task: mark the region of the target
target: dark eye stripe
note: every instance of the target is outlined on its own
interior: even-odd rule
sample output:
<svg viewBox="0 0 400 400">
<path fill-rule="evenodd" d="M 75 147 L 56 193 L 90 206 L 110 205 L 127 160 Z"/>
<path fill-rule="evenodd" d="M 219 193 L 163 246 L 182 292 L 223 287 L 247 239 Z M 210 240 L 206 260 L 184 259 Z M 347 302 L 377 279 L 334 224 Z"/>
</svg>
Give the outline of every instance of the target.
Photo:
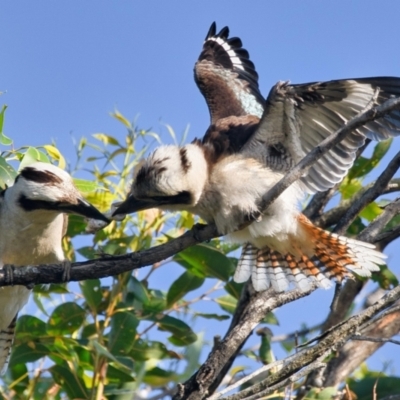
<svg viewBox="0 0 400 400">
<path fill-rule="evenodd" d="M 172 196 L 153 196 L 148 200 L 152 200 L 160 204 L 168 205 L 169 204 L 173 205 L 176 204 L 190 204 L 191 200 L 191 197 L 190 192 L 186 191 L 182 191 L 177 194 Z"/>
<path fill-rule="evenodd" d="M 53 173 L 49 171 L 41 171 L 36 169 L 32 167 L 25 167 L 21 172 L 20 174 L 24 179 L 39 183 L 42 183 L 50 185 L 54 185 L 62 183 L 62 179 Z"/>
<path fill-rule="evenodd" d="M 41 200 L 35 200 L 27 198 L 27 196 L 23 195 L 21 195 L 18 200 L 19 203 L 22 208 L 26 211 L 32 211 L 40 209 L 45 210 L 57 210 L 58 208 L 58 204 L 57 202 L 53 202 Z"/>
</svg>

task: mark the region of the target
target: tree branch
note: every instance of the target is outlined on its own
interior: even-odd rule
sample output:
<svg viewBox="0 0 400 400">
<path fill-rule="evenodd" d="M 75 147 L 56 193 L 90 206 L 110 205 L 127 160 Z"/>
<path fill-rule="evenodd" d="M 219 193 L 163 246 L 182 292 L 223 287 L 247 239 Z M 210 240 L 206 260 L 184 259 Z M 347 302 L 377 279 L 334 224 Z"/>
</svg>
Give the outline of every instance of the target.
<svg viewBox="0 0 400 400">
<path fill-rule="evenodd" d="M 352 205 L 360 200 L 367 191 L 373 187 L 377 183 L 374 181 L 364 187 L 358 192 L 350 199 L 346 199 L 341 201 L 339 205 L 322 214 L 313 221 L 316 225 L 326 229 L 326 228 L 336 224 L 340 221 Z M 393 178 L 381 192 L 379 196 L 400 191 L 400 178 Z"/>
<path fill-rule="evenodd" d="M 121 256 L 104 257 L 94 260 L 71 264 L 70 281 L 77 281 L 111 276 L 156 263 L 165 259 L 187 248 L 200 242 L 209 240 L 220 235 L 213 224 L 200 229 L 196 227 L 182 236 L 167 243 L 147 250 Z M 400 108 L 400 98 L 388 100 L 384 103 L 367 111 L 352 119 L 344 126 L 323 141 L 306 156 L 275 185 L 264 197 L 260 208 L 266 210 L 279 195 L 297 179 L 301 177 L 307 169 L 339 142 L 350 132 L 370 121 L 378 119 L 396 109 Z M 0 270 L 0 286 L 52 283 L 63 283 L 62 275 L 64 270 L 64 264 L 49 264 L 36 266 L 20 267 L 16 268 L 12 266 L 7 269 L 11 274 L 10 280 L 5 269 Z"/>
<path fill-rule="evenodd" d="M 400 297 L 400 285 L 389 292 L 380 300 L 373 305 L 358 314 L 351 317 L 332 328 L 314 340 L 321 340 L 316 345 L 302 350 L 296 354 L 287 358 L 283 368 L 263 381 L 248 388 L 235 395 L 224 397 L 224 400 L 239 400 L 243 399 L 250 400 L 254 400 L 266 395 L 272 393 L 277 389 L 286 385 L 291 376 L 314 362 L 329 353 L 337 350 L 353 336 L 355 332 L 363 329 L 373 318 L 396 302 Z M 376 318 L 377 324 L 382 317 L 386 317 L 387 312 Z"/>
<path fill-rule="evenodd" d="M 217 231 L 215 225 L 196 225 L 191 229 L 178 238 L 172 240 L 167 243 L 145 250 L 119 256 L 109 256 L 83 262 L 72 263 L 70 277 L 69 281 L 79 281 L 89 279 L 101 278 L 115 275 L 132 270 L 141 268 L 164 260 L 189 247 L 204 241 L 210 240 L 215 237 L 221 236 Z M 8 266 L 7 269 L 0 269 L 0 286 L 37 284 L 56 283 L 63 283 L 62 275 L 64 270 L 64 264 L 49 264 L 45 265 L 21 267 Z M 7 276 L 11 273 L 11 279 Z"/>
<path fill-rule="evenodd" d="M 232 323 L 225 337 L 213 348 L 204 364 L 200 368 L 189 380 L 179 387 L 177 394 L 172 398 L 175 400 L 199 400 L 211 394 L 211 387 L 215 387 L 214 383 L 225 365 L 229 362 L 231 358 L 243 344 L 253 330 L 264 317 L 269 312 L 278 307 L 306 296 L 316 289 L 316 285 L 306 293 L 299 290 L 294 290 L 282 293 L 275 293 L 272 289 L 262 292 L 252 292 L 241 306 L 242 310 L 237 316 L 236 323 Z"/>
</svg>

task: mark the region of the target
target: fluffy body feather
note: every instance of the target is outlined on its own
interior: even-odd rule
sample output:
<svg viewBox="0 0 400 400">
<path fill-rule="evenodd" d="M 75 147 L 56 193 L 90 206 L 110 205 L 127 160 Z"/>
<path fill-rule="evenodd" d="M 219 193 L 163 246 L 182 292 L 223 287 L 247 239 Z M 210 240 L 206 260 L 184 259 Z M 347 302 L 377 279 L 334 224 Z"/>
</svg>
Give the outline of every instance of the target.
<svg viewBox="0 0 400 400">
<path fill-rule="evenodd" d="M 0 198 L 0 267 L 9 264 L 20 266 L 35 265 L 61 262 L 65 260 L 62 248 L 62 238 L 65 233 L 67 220 L 65 213 L 72 213 L 105 220 L 105 218 L 100 212 L 86 201 L 75 187 L 69 174 L 55 166 L 43 163 L 35 163 L 23 169 L 12 186 L 3 191 Z M 15 326 L 18 313 L 27 302 L 31 291 L 23 286 L 0 287 L 0 374 L 4 374 L 7 369 L 9 356 L 14 335 Z"/>
</svg>

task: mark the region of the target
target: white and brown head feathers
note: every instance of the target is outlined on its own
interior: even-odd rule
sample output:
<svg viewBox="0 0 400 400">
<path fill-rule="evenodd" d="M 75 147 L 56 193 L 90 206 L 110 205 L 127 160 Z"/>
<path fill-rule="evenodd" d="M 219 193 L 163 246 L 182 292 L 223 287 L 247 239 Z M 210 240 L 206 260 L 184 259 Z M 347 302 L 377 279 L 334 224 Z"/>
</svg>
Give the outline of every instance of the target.
<svg viewBox="0 0 400 400">
<path fill-rule="evenodd" d="M 135 171 L 129 197 L 124 202 L 120 204 L 114 215 L 129 213 L 155 207 L 172 210 L 177 210 L 194 206 L 198 201 L 203 191 L 208 175 L 208 167 L 203 150 L 198 144 L 189 144 L 181 147 L 172 145 L 159 147 L 146 159 L 139 164 Z"/>
<path fill-rule="evenodd" d="M 76 188 L 71 177 L 68 173 L 53 165 L 47 163 L 37 162 L 22 169 L 15 181 L 14 185 L 7 189 L 3 194 L 9 200 L 9 204 L 13 204 L 28 213 L 39 210 L 43 212 L 58 213 L 65 213 L 81 215 L 86 217 L 108 221 L 108 219 L 93 206 L 87 202 Z"/>
</svg>

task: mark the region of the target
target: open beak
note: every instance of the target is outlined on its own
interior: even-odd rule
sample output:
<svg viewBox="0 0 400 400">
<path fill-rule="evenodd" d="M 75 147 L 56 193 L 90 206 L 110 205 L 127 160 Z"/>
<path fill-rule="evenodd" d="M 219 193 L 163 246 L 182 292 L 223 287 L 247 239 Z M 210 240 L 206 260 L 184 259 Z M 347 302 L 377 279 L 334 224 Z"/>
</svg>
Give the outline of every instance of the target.
<svg viewBox="0 0 400 400">
<path fill-rule="evenodd" d="M 119 215 L 124 215 L 156 207 L 158 205 L 154 203 L 154 201 L 145 200 L 141 200 L 137 199 L 130 194 L 124 201 L 118 204 L 118 206 L 112 214 L 112 218 Z"/>
<path fill-rule="evenodd" d="M 108 223 L 111 221 L 91 204 L 83 199 L 78 199 L 77 204 L 73 204 L 69 203 L 61 204 L 59 208 L 62 211 L 67 213 L 80 215 L 91 219 L 100 220 Z"/>
</svg>

